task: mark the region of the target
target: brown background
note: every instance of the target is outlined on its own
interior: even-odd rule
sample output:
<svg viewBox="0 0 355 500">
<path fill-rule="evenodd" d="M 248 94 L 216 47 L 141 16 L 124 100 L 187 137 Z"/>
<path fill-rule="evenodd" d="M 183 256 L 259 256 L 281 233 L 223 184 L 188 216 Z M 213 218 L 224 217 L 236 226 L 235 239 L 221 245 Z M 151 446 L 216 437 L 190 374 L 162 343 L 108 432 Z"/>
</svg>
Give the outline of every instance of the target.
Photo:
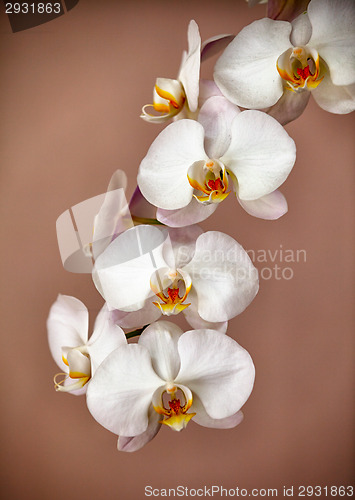
<svg viewBox="0 0 355 500">
<path fill-rule="evenodd" d="M 88 275 L 72 275 L 62 268 L 56 241 L 55 220 L 69 207 L 103 192 L 115 168 L 125 169 L 130 179 L 129 193 L 133 192 L 138 165 L 161 127 L 144 123 L 139 117 L 141 105 L 150 102 L 155 76 L 175 77 L 183 48 L 187 47 L 186 30 L 190 18 L 198 22 L 203 40 L 218 33 L 236 33 L 245 25 L 265 15 L 263 5 L 249 10 L 244 0 L 230 1 L 183 0 L 122 2 L 81 0 L 73 10 L 52 22 L 14 34 L 2 10 L 0 35 L 2 71 L 1 82 L 1 250 L 2 409 L 4 499 L 144 499 L 144 485 L 166 488 L 182 485 L 195 488 L 216 484 L 228 488 L 278 488 L 281 497 L 283 485 L 347 485 L 352 482 L 353 454 L 353 290 L 353 211 L 354 115 L 336 116 L 319 109 L 312 99 L 303 116 L 286 128 L 298 146 L 296 165 L 282 189 L 289 203 L 289 213 L 277 222 L 262 221 L 247 215 L 233 199 L 228 199 L 202 227 L 227 232 L 249 250 L 306 249 L 308 261 L 288 264 L 277 262 L 282 268 L 291 265 L 295 276 L 290 280 L 262 280 L 260 292 L 250 307 L 230 323 L 229 332 L 253 356 L 257 374 L 254 392 L 244 408 L 245 420 L 238 428 L 226 431 L 209 430 L 191 423 L 180 435 L 164 428 L 151 443 L 135 455 L 116 452 L 116 437 L 93 421 L 85 406 L 85 399 L 54 392 L 52 378 L 58 370 L 48 351 L 45 324 L 48 311 L 59 292 L 81 298 L 94 317 L 102 302 Z M 211 75 L 212 63 L 207 63 L 203 75 Z M 256 264 L 259 268 L 276 265 L 270 262 Z"/>
</svg>

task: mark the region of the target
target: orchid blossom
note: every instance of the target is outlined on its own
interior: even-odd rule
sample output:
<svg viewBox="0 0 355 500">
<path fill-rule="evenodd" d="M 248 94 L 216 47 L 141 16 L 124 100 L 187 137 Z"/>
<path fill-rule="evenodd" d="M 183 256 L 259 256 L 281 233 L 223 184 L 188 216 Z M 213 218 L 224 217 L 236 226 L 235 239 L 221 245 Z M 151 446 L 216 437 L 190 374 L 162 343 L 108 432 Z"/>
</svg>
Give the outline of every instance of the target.
<svg viewBox="0 0 355 500">
<path fill-rule="evenodd" d="M 51 308 L 47 322 L 48 338 L 49 345 L 53 358 L 62 371 L 54 377 L 55 389 L 61 392 L 69 392 L 78 396 L 86 392 L 87 384 L 100 364 L 110 352 L 127 343 L 123 330 L 114 323 L 106 306 L 102 308 L 96 319 L 93 332 L 88 340 L 88 310 L 81 301 L 71 296 L 59 295 L 56 301 Z M 61 381 L 57 381 L 60 376 L 64 377 Z"/>
<path fill-rule="evenodd" d="M 214 75 L 215 81 L 222 92 L 230 101 L 240 106 L 253 109 L 271 108 L 268 112 L 284 124 L 296 118 L 303 112 L 311 93 L 320 107 L 329 112 L 341 114 L 349 113 L 355 109 L 355 2 L 351 0 L 311 0 L 307 12 L 296 18 L 292 23 L 267 19 L 258 20 L 243 29 L 229 45 L 216 63 Z"/>
<path fill-rule="evenodd" d="M 145 105 L 142 109 L 141 118 L 149 122 L 162 123 L 177 115 L 184 109 L 189 113 L 196 112 L 198 104 L 200 67 L 201 55 L 201 40 L 197 24 L 194 20 L 191 20 L 188 27 L 188 52 L 184 51 L 181 65 L 177 79 L 157 78 L 154 89 L 153 98 L 153 105 Z M 150 114 L 147 109 L 153 107 L 158 114 L 154 115 Z"/>
<path fill-rule="evenodd" d="M 208 217 L 233 189 L 242 205 L 248 210 L 247 206 L 265 202 L 263 198 L 271 194 L 285 181 L 291 170 L 295 161 L 295 144 L 284 129 L 275 119 L 259 111 L 250 110 L 242 112 L 223 97 L 215 96 L 207 100 L 201 109 L 198 122 L 191 120 L 181 120 L 171 124 L 162 131 L 154 141 L 140 165 L 138 176 L 138 184 L 142 193 L 149 202 L 158 207 L 157 217 L 160 221 L 173 226 L 185 225 L 195 223 Z M 287 211 L 287 205 L 281 194 L 280 200 L 273 200 L 277 208 L 269 213 L 261 208 L 254 208 L 255 215 L 269 219 L 277 218 Z M 182 210 L 174 221 L 175 212 L 168 214 L 173 210 L 177 211 Z"/>
<path fill-rule="evenodd" d="M 218 428 L 230 428 L 239 424 L 243 417 L 240 410 L 249 397 L 253 387 L 255 372 L 253 363 L 249 354 L 231 338 L 213 330 L 205 329 L 183 332 L 178 326 L 166 321 L 161 321 L 148 326 L 140 337 L 138 343 L 122 346 L 109 355 L 98 369 L 88 388 L 87 395 L 88 409 L 96 420 L 107 429 L 120 436 L 118 442 L 118 450 L 135 451 L 143 446 L 155 436 L 163 424 L 177 431 L 183 430 L 191 419 L 202 426 Z"/>
<path fill-rule="evenodd" d="M 228 320 L 239 314 L 250 304 L 258 290 L 258 281 L 257 272 L 246 252 L 234 239 L 220 232 L 212 231 L 204 233 L 196 225 L 187 228 L 170 230 L 167 238 L 167 232 L 152 226 L 141 225 L 131 229 L 118 236 L 96 260 L 93 277 L 96 286 L 110 308 L 128 312 L 142 311 L 147 305 L 156 307 L 156 320 L 161 315 L 174 316 L 182 312 L 193 328 L 214 328 L 225 332 Z"/>
</svg>

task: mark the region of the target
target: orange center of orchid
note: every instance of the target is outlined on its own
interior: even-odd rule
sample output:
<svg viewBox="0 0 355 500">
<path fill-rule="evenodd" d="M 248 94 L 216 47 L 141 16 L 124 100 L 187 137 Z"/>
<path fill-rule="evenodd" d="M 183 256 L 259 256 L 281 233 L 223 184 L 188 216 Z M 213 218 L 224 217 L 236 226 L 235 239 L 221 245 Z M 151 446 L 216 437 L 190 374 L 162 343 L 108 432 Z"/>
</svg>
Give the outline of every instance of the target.
<svg viewBox="0 0 355 500">
<path fill-rule="evenodd" d="M 180 399 L 177 399 L 173 400 L 168 402 L 168 403 L 172 413 L 178 414 L 181 410 L 180 401 Z"/>
<path fill-rule="evenodd" d="M 189 183 L 194 189 L 204 194 L 203 195 L 193 194 L 196 200 L 203 204 L 218 203 L 224 200 L 228 195 L 230 191 L 228 191 L 228 180 L 227 173 L 223 164 L 222 164 L 217 160 L 209 160 L 205 162 L 201 161 L 196 162 L 190 167 L 187 175 Z"/>
<path fill-rule="evenodd" d="M 215 179 L 217 180 L 212 180 L 212 179 L 207 182 L 208 187 L 213 191 L 217 191 L 222 192 L 224 188 L 223 183 L 220 178 Z"/>
<path fill-rule="evenodd" d="M 162 302 L 153 302 L 154 305 L 160 309 L 161 313 L 168 316 L 178 314 L 188 307 L 190 303 L 184 303 L 186 300 L 192 286 L 191 279 L 188 275 L 182 275 L 179 270 L 163 269 L 164 270 L 159 270 L 152 275 L 150 282 L 150 287 L 155 294 Z"/>
<path fill-rule="evenodd" d="M 188 423 L 196 414 L 188 412 L 192 404 L 192 393 L 186 388 L 188 392 L 188 397 L 180 387 L 174 387 L 171 389 L 166 389 L 158 398 L 156 402 L 153 401 L 153 405 L 156 412 L 165 417 L 160 423 L 164 424 L 177 431 L 181 431 L 186 427 Z M 170 399 L 168 405 L 164 404 L 163 399 L 164 394 L 170 394 Z M 179 392 L 185 400 L 184 404 L 181 406 L 181 400 L 176 397 Z"/>
<path fill-rule="evenodd" d="M 313 48 L 306 46 L 287 49 L 277 60 L 277 69 L 280 75 L 287 83 L 287 88 L 293 91 L 311 90 L 317 87 L 324 77 L 325 76 L 321 76 L 320 60 L 318 52 Z"/>
<path fill-rule="evenodd" d="M 180 297 L 179 296 L 179 288 L 168 288 L 167 293 L 172 303 L 176 303 L 177 300 L 182 298 Z"/>
<path fill-rule="evenodd" d="M 306 80 L 309 76 L 313 76 L 310 72 L 309 65 L 308 65 L 304 68 L 297 68 L 297 74 L 304 80 Z"/>
</svg>

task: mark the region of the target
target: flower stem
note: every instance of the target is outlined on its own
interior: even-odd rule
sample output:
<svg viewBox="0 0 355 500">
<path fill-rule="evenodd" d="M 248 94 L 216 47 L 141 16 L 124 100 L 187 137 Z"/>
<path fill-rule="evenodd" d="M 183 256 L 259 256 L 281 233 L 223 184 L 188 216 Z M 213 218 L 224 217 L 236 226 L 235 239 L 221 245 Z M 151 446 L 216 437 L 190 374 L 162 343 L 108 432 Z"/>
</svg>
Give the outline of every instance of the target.
<svg viewBox="0 0 355 500">
<path fill-rule="evenodd" d="M 125 334 L 127 339 L 134 338 L 132 337 L 138 336 L 142 333 L 147 326 L 149 326 L 149 324 L 145 325 L 141 328 L 135 330 L 127 333 Z"/>
<path fill-rule="evenodd" d="M 138 225 L 138 224 L 157 225 L 165 225 L 156 219 L 150 218 L 139 217 L 137 216 L 131 215 L 133 222 Z"/>
</svg>

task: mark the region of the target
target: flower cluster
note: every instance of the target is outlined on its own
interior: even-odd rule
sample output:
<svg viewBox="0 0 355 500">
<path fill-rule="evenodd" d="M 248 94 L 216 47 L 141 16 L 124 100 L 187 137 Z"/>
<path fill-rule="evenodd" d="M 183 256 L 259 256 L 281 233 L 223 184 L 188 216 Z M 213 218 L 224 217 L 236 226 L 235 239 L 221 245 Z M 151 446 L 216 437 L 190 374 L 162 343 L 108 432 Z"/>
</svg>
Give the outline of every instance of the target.
<svg viewBox="0 0 355 500">
<path fill-rule="evenodd" d="M 170 122 L 155 139 L 139 167 L 136 190 L 128 205 L 122 201 L 127 182 L 123 171 L 113 174 L 104 202 L 91 224 L 93 235 L 84 252 L 93 262 L 92 273 L 94 285 L 106 301 L 95 322 L 92 335 L 88 338 L 88 312 L 82 301 L 61 294 L 51 308 L 47 324 L 50 350 L 61 371 L 54 379 L 56 391 L 77 395 L 86 394 L 88 410 L 98 422 L 118 436 L 118 450 L 136 451 L 153 439 L 163 424 L 178 432 L 191 421 L 210 428 L 231 428 L 239 424 L 243 417 L 241 410 L 253 388 L 255 372 L 251 356 L 229 335 L 228 322 L 245 310 L 258 292 L 258 273 L 242 246 L 228 235 L 217 230 L 203 231 L 197 224 L 209 217 L 228 196 L 234 196 L 245 211 L 258 218 L 276 220 L 287 212 L 287 202 L 279 189 L 290 173 L 296 160 L 296 146 L 283 126 L 303 113 L 311 93 L 322 108 L 333 113 L 349 113 L 355 109 L 355 4 L 353 0 L 269 1 L 268 16 L 247 26 L 237 35 L 217 35 L 202 43 L 196 22 L 192 20 L 188 27 L 188 50 L 184 53 L 176 79 L 157 78 L 153 92 L 153 104 L 143 105 L 141 118 L 150 123 Z M 213 80 L 200 80 L 200 65 L 208 56 L 221 52 L 215 66 Z M 173 322 L 177 315 L 184 316 L 191 329 L 185 332 Z"/>
</svg>

